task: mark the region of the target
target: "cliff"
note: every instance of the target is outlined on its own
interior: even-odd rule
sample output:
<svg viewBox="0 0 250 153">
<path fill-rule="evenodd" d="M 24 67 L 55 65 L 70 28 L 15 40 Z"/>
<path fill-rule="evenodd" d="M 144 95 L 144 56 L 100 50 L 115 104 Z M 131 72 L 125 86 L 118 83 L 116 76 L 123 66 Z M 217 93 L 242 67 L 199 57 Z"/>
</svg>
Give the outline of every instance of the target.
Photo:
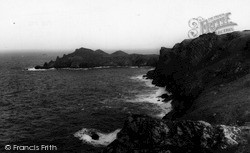
<svg viewBox="0 0 250 153">
<path fill-rule="evenodd" d="M 34 68 L 39 69 L 60 68 L 88 68 L 102 66 L 155 66 L 158 59 L 158 55 L 150 55 L 132 54 L 128 54 L 122 51 L 117 51 L 111 54 L 109 54 L 101 50 L 98 50 L 94 51 L 90 49 L 84 48 L 79 48 L 74 51 L 74 52 L 67 55 L 63 55 L 63 57 L 59 58 L 59 57 L 54 61 L 47 62 L 42 66 L 37 66 Z"/>
<path fill-rule="evenodd" d="M 106 153 L 123 153 L 127 152 L 136 153 L 140 152 L 149 153 L 194 153 L 198 152 L 205 153 L 249 153 L 250 149 L 250 76 L 249 72 L 250 66 L 250 31 L 244 31 L 240 32 L 235 32 L 222 35 L 217 35 L 213 33 L 206 34 L 194 39 L 185 40 L 171 48 L 162 47 L 160 51 L 160 56 L 155 69 L 147 73 L 146 77 L 153 80 L 153 84 L 163 87 L 172 94 L 171 97 L 164 95 L 163 97 L 167 99 L 172 98 L 172 111 L 166 115 L 163 119 L 155 119 L 150 117 L 138 115 L 134 115 L 128 118 L 121 131 L 117 134 L 117 139 L 108 146 L 103 152 Z"/>
<path fill-rule="evenodd" d="M 190 109 L 200 96 L 212 91 L 211 90 L 220 88 L 227 85 L 229 83 L 235 81 L 249 73 L 250 61 L 250 31 L 244 31 L 242 32 L 237 32 L 221 35 L 217 35 L 213 33 L 203 35 L 195 39 L 189 40 L 184 40 L 183 42 L 176 44 L 172 49 L 162 48 L 161 47 L 159 60 L 155 69 L 155 70 L 148 73 L 148 77 L 153 79 L 153 83 L 159 86 L 167 87 L 165 89 L 172 93 L 174 98 L 172 103 L 174 108 L 174 110 L 165 117 L 172 119 L 181 118 Z M 208 100 L 207 103 L 212 103 L 213 101 Z"/>
</svg>

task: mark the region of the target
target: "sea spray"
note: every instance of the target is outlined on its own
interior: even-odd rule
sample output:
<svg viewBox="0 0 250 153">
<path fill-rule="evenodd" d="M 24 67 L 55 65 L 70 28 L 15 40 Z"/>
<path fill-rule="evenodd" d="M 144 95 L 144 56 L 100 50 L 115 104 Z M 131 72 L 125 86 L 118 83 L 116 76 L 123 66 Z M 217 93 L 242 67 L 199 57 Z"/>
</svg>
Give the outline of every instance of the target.
<svg viewBox="0 0 250 153">
<path fill-rule="evenodd" d="M 136 95 L 136 98 L 131 100 L 126 100 L 129 102 L 145 102 L 155 104 L 159 107 L 161 111 L 160 113 L 155 116 L 161 118 L 163 117 L 169 112 L 171 111 L 171 100 L 168 102 L 164 102 L 164 99 L 160 97 L 162 96 L 160 95 L 166 94 L 171 95 L 171 93 L 167 92 L 164 87 L 158 87 L 152 84 L 152 80 L 146 79 L 142 76 L 144 75 L 138 75 L 140 76 L 135 76 L 131 77 L 131 79 L 142 82 L 144 82 L 146 86 L 147 86 L 151 88 L 155 88 L 152 93 L 148 94 L 140 94 Z"/>
</svg>

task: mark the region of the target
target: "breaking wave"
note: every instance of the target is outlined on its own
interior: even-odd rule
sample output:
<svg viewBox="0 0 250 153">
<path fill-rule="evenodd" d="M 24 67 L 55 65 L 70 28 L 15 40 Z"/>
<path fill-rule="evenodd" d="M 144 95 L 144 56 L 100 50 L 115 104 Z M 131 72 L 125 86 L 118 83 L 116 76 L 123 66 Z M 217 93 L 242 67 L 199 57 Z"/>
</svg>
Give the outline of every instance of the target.
<svg viewBox="0 0 250 153">
<path fill-rule="evenodd" d="M 121 130 L 119 129 L 118 129 L 110 133 L 105 133 L 99 132 L 99 131 L 95 129 L 91 129 L 83 128 L 83 129 L 75 133 L 74 136 L 80 139 L 84 143 L 90 144 L 97 147 L 100 146 L 106 146 L 108 145 L 116 139 L 117 133 Z"/>
<path fill-rule="evenodd" d="M 142 82 L 144 82 L 146 86 L 150 87 L 151 88 L 155 88 L 155 90 L 154 90 L 149 94 L 141 93 L 143 94 L 138 94 L 135 99 L 129 100 L 126 101 L 131 102 L 145 102 L 154 104 L 158 106 L 161 112 L 158 114 L 156 116 L 161 118 L 171 111 L 171 100 L 167 102 L 164 102 L 164 99 L 160 97 L 161 95 L 166 94 L 171 95 L 171 93 L 167 92 L 164 87 L 158 87 L 152 84 L 152 80 L 143 78 L 145 77 L 142 76 L 144 75 L 141 75 L 137 76 L 131 77 L 131 79 Z"/>
</svg>

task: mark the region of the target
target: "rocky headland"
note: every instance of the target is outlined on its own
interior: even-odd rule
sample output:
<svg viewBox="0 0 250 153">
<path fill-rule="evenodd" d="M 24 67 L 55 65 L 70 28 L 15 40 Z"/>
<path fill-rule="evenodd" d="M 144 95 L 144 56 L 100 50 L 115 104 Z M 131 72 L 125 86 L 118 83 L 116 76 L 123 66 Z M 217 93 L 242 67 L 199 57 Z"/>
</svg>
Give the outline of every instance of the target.
<svg viewBox="0 0 250 153">
<path fill-rule="evenodd" d="M 171 98 L 164 94 L 165 99 L 172 99 L 172 111 L 161 119 L 156 119 L 151 117 L 140 115 L 133 115 L 126 120 L 122 129 L 117 135 L 117 139 L 104 149 L 103 153 L 197 153 L 215 153 L 219 152 L 228 153 L 250 153 L 250 76 L 249 72 L 250 68 L 250 31 L 242 31 L 219 35 L 212 33 L 199 36 L 198 38 L 185 40 L 177 44 L 172 48 L 161 48 L 158 62 L 155 69 L 148 72 L 147 78 L 153 79 L 153 84 L 158 86 L 165 87 L 168 92 L 172 93 Z"/>
<path fill-rule="evenodd" d="M 128 54 L 122 51 L 117 51 L 111 54 L 109 54 L 99 49 L 99 50 L 94 51 L 90 49 L 84 48 L 79 48 L 74 51 L 74 52 L 67 55 L 63 55 L 63 57 L 57 57 L 55 61 L 45 62 L 43 66 L 39 66 L 39 65 L 34 68 L 38 69 L 42 69 L 59 68 L 90 68 L 104 66 L 118 67 L 119 66 L 156 66 L 157 61 L 159 55 L 155 55 L 153 54 L 149 55 L 135 54 Z"/>
</svg>

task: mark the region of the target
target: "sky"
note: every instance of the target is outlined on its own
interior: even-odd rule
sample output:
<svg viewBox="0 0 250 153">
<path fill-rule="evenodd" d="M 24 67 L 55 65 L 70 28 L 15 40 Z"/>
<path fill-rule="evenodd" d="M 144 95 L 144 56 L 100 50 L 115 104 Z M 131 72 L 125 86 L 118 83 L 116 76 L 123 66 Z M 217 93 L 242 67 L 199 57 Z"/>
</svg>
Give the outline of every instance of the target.
<svg viewBox="0 0 250 153">
<path fill-rule="evenodd" d="M 190 29 L 187 22 L 192 18 L 202 17 L 206 19 L 224 13 L 231 12 L 230 19 L 239 25 L 234 27 L 235 31 L 250 29 L 250 22 L 249 18 L 250 12 L 249 8 L 250 4 L 250 0 L 0 0 L 0 52 L 23 51 L 31 50 L 32 51 L 72 51 L 77 48 L 83 47 L 95 50 L 100 49 L 109 52 L 117 50 L 123 50 L 128 52 L 149 53 L 159 50 L 161 46 L 168 47 L 173 47 L 174 44 L 188 38 L 187 34 Z"/>
</svg>

